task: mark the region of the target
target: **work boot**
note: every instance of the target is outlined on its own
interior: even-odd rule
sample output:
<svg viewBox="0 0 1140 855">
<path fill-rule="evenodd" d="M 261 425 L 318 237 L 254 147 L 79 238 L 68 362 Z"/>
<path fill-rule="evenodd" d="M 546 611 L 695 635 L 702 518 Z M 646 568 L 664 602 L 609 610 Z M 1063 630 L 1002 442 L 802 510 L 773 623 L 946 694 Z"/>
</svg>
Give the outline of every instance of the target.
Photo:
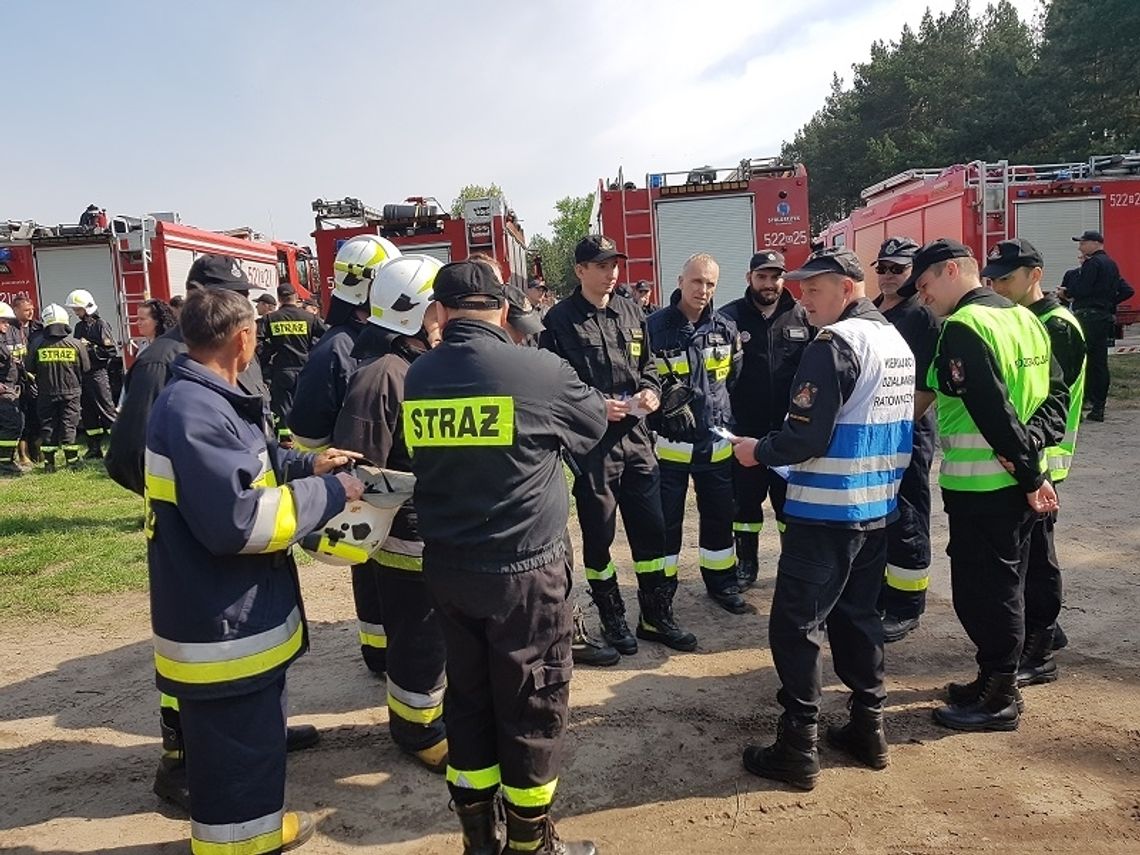
<svg viewBox="0 0 1140 855">
<path fill-rule="evenodd" d="M 16 476 L 20 476 L 29 471 L 29 467 L 25 467 L 18 459 L 14 452 L 11 459 L 0 462 L 0 473 Z"/>
<path fill-rule="evenodd" d="M 45 473 L 54 473 L 57 471 L 56 458 L 56 452 L 53 450 L 43 452 Z"/>
<path fill-rule="evenodd" d="M 638 638 L 661 643 L 677 651 L 690 652 L 697 648 L 697 640 L 695 636 L 678 625 L 674 617 L 672 603 L 678 584 L 676 578 L 666 578 L 638 590 L 640 614 L 636 632 Z"/>
<path fill-rule="evenodd" d="M 985 675 L 982 692 L 973 702 L 962 705 L 953 704 L 935 709 L 933 715 L 936 722 L 947 728 L 963 731 L 1011 731 L 1017 729 L 1019 723 L 1020 709 L 1019 703 L 1020 695 L 1017 688 L 1015 674 L 992 674 Z"/>
<path fill-rule="evenodd" d="M 981 695 L 985 687 L 986 673 L 980 669 L 974 680 L 968 683 L 951 682 L 947 687 L 947 697 L 951 705 L 960 706 L 966 706 L 975 702 Z M 1019 714 L 1024 708 L 1024 702 L 1019 692 L 1017 702 Z"/>
<path fill-rule="evenodd" d="M 28 459 L 34 464 L 38 464 L 44 462 L 44 455 L 42 449 L 42 440 L 38 439 L 28 440 Z"/>
<path fill-rule="evenodd" d="M 608 580 L 600 584 L 591 584 L 590 595 L 598 609 L 602 627 L 603 638 L 622 655 L 632 655 L 637 653 L 638 645 L 626 622 L 625 607 L 616 581 Z"/>
<path fill-rule="evenodd" d="M 282 852 L 290 851 L 299 847 L 312 837 L 315 831 L 315 823 L 310 814 L 302 811 L 288 811 L 283 814 L 282 821 Z"/>
<path fill-rule="evenodd" d="M 1086 420 L 1096 422 L 1104 422 L 1105 420 L 1104 407 L 1095 407 L 1089 411 L 1085 417 Z"/>
<path fill-rule="evenodd" d="M 920 621 L 920 617 L 902 618 L 884 612 L 881 619 L 883 628 L 884 642 L 891 643 L 901 640 L 911 632 L 918 628 Z"/>
<path fill-rule="evenodd" d="M 83 458 L 87 460 L 98 459 L 103 459 L 103 453 L 101 440 L 101 436 L 97 436 L 86 435 L 87 451 Z"/>
<path fill-rule="evenodd" d="M 708 590 L 709 595 L 721 608 L 733 614 L 743 614 L 748 611 L 748 607 L 740 592 L 740 588 L 734 583 L 723 588 Z"/>
<path fill-rule="evenodd" d="M 448 740 L 444 738 L 435 744 L 419 750 L 407 752 L 429 771 L 435 774 L 444 774 L 448 763 Z"/>
<path fill-rule="evenodd" d="M 734 534 L 737 559 L 737 577 L 739 588 L 746 591 L 756 582 L 758 575 L 758 532 L 739 531 Z"/>
<path fill-rule="evenodd" d="M 292 726 L 288 726 L 286 730 L 286 746 L 287 752 L 299 751 L 315 745 L 320 740 L 320 733 L 315 726 L 307 724 Z"/>
<path fill-rule="evenodd" d="M 64 450 L 64 456 L 66 464 L 72 470 L 77 471 L 82 468 L 82 462 L 79 457 L 79 451 L 77 447 L 66 447 Z"/>
<path fill-rule="evenodd" d="M 498 830 L 495 812 L 495 803 L 493 799 L 483 802 L 478 802 L 465 805 L 455 804 L 453 808 L 460 820 L 464 848 L 463 855 L 500 855 L 502 845 Z"/>
<path fill-rule="evenodd" d="M 847 753 L 864 765 L 877 770 L 885 769 L 888 764 L 888 745 L 883 728 L 883 711 L 881 706 L 872 708 L 852 702 L 850 720 L 842 727 L 830 726 L 827 730 L 827 740 L 830 745 Z"/>
<path fill-rule="evenodd" d="M 163 756 L 156 771 L 152 789 L 155 795 L 186 813 L 190 813 L 190 798 L 187 771 L 184 759 L 180 756 Z"/>
<path fill-rule="evenodd" d="M 537 855 L 596 855 L 597 851 L 592 841 L 584 841 L 567 843 L 560 840 L 548 813 L 533 818 L 520 815 L 509 805 L 506 810 L 507 842 L 501 855 L 511 855 L 511 853 L 537 853 Z"/>
<path fill-rule="evenodd" d="M 1043 630 L 1034 630 L 1029 633 L 1025 643 L 1016 676 L 1018 688 L 1052 682 L 1058 679 L 1058 671 L 1052 648 L 1054 631 L 1051 627 Z"/>
<path fill-rule="evenodd" d="M 1055 623 L 1052 641 L 1052 650 L 1055 651 L 1063 649 L 1067 647 L 1069 643 L 1068 637 L 1059 623 Z"/>
<path fill-rule="evenodd" d="M 785 715 L 778 720 L 776 741 L 769 747 L 746 746 L 743 755 L 743 765 L 750 772 L 760 777 L 781 781 L 801 790 L 810 790 L 815 787 L 820 771 L 818 755 L 818 727 L 817 723 L 795 724 Z"/>
<path fill-rule="evenodd" d="M 597 666 L 603 667 L 617 664 L 621 657 L 616 649 L 604 641 L 593 637 L 589 632 L 586 625 L 584 611 L 580 604 L 576 602 L 573 608 L 573 620 L 572 653 L 573 661 L 576 665 Z"/>
</svg>

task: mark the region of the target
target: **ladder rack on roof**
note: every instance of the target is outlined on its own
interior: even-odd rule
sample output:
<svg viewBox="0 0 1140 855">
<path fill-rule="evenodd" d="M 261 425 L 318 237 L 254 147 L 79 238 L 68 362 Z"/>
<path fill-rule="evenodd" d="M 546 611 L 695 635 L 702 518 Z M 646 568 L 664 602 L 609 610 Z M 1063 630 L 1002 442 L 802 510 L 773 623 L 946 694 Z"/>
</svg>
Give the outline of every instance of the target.
<svg viewBox="0 0 1140 855">
<path fill-rule="evenodd" d="M 859 195 L 864 201 L 884 192 L 895 189 L 906 184 L 938 177 L 946 170 L 941 169 L 917 168 L 904 171 L 864 188 Z"/>
<path fill-rule="evenodd" d="M 311 207 L 319 220 L 357 220 L 363 223 L 376 222 L 382 220 L 382 211 L 366 205 L 356 198 L 347 197 L 339 200 L 329 201 L 318 199 L 312 202 Z"/>
</svg>

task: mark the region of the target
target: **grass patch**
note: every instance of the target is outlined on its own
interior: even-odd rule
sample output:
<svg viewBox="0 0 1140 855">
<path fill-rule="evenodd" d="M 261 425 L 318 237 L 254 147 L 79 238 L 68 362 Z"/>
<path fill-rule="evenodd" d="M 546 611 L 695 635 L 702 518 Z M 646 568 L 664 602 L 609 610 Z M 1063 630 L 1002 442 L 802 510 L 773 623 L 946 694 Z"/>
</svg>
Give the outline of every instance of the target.
<svg viewBox="0 0 1140 855">
<path fill-rule="evenodd" d="M 142 499 L 111 481 L 98 462 L 91 462 L 80 472 L 63 471 L 50 475 L 40 471 L 19 478 L 0 477 L 0 614 L 3 618 L 67 614 L 80 612 L 80 600 L 87 595 L 146 590 L 147 582 L 145 539 L 141 529 Z"/>
<path fill-rule="evenodd" d="M 1140 354 L 1109 355 L 1108 361 L 1111 380 L 1109 395 L 1109 400 L 1117 402 L 1130 403 L 1140 402 Z"/>
</svg>

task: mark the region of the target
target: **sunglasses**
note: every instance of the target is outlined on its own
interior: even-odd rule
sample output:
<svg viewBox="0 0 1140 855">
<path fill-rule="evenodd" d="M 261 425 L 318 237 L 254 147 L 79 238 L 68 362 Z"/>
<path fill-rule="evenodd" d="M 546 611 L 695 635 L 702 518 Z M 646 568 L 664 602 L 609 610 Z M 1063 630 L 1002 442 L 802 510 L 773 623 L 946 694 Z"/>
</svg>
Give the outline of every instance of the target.
<svg viewBox="0 0 1140 855">
<path fill-rule="evenodd" d="M 894 264 L 880 264 L 876 266 L 875 270 L 877 274 L 891 274 L 900 275 L 906 272 L 908 268 L 905 266 Z"/>
</svg>

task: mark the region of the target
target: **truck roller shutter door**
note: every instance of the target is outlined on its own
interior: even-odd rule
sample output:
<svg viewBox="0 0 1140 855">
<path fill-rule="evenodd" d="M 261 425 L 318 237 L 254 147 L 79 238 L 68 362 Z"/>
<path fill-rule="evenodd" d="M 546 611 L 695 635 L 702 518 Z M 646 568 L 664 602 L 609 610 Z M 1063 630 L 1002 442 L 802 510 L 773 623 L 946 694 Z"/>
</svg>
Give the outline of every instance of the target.
<svg viewBox="0 0 1140 855">
<path fill-rule="evenodd" d="M 717 260 L 720 269 L 718 286 L 714 299 L 715 306 L 723 306 L 745 294 L 749 261 L 756 248 L 753 200 L 751 196 L 725 196 L 719 197 L 670 199 L 658 201 L 655 206 L 657 238 L 657 263 L 656 276 L 662 302 L 666 304 L 675 288 L 684 263 L 694 253 L 707 252 Z"/>
<path fill-rule="evenodd" d="M 98 315 L 111 326 L 116 343 L 122 345 L 122 333 L 117 288 L 111 260 L 110 243 L 90 246 L 37 247 L 35 254 L 41 308 L 53 302 L 65 307 L 66 296 L 74 289 L 84 289 L 90 292 L 98 308 Z M 75 327 L 75 316 L 70 316 L 71 327 Z"/>
<path fill-rule="evenodd" d="M 1071 239 L 1087 229 L 1101 229 L 1101 199 L 1040 200 L 1015 203 L 1016 221 L 1015 236 L 1028 240 L 1042 254 L 1045 265 L 1042 286 L 1045 291 L 1052 291 L 1059 287 L 1065 271 L 1078 266 L 1077 257 L 1077 244 Z"/>
<path fill-rule="evenodd" d="M 401 251 L 410 254 L 419 254 L 432 257 L 444 264 L 451 263 L 451 257 L 450 244 L 444 244 L 422 245 L 409 245 L 401 246 Z"/>
<path fill-rule="evenodd" d="M 169 286 L 169 293 L 165 295 L 162 294 L 159 284 L 152 280 L 151 285 L 152 296 L 167 302 L 176 295 L 185 295 L 187 276 L 196 256 L 193 251 L 185 249 L 168 248 L 166 252 L 167 278 Z"/>
</svg>

